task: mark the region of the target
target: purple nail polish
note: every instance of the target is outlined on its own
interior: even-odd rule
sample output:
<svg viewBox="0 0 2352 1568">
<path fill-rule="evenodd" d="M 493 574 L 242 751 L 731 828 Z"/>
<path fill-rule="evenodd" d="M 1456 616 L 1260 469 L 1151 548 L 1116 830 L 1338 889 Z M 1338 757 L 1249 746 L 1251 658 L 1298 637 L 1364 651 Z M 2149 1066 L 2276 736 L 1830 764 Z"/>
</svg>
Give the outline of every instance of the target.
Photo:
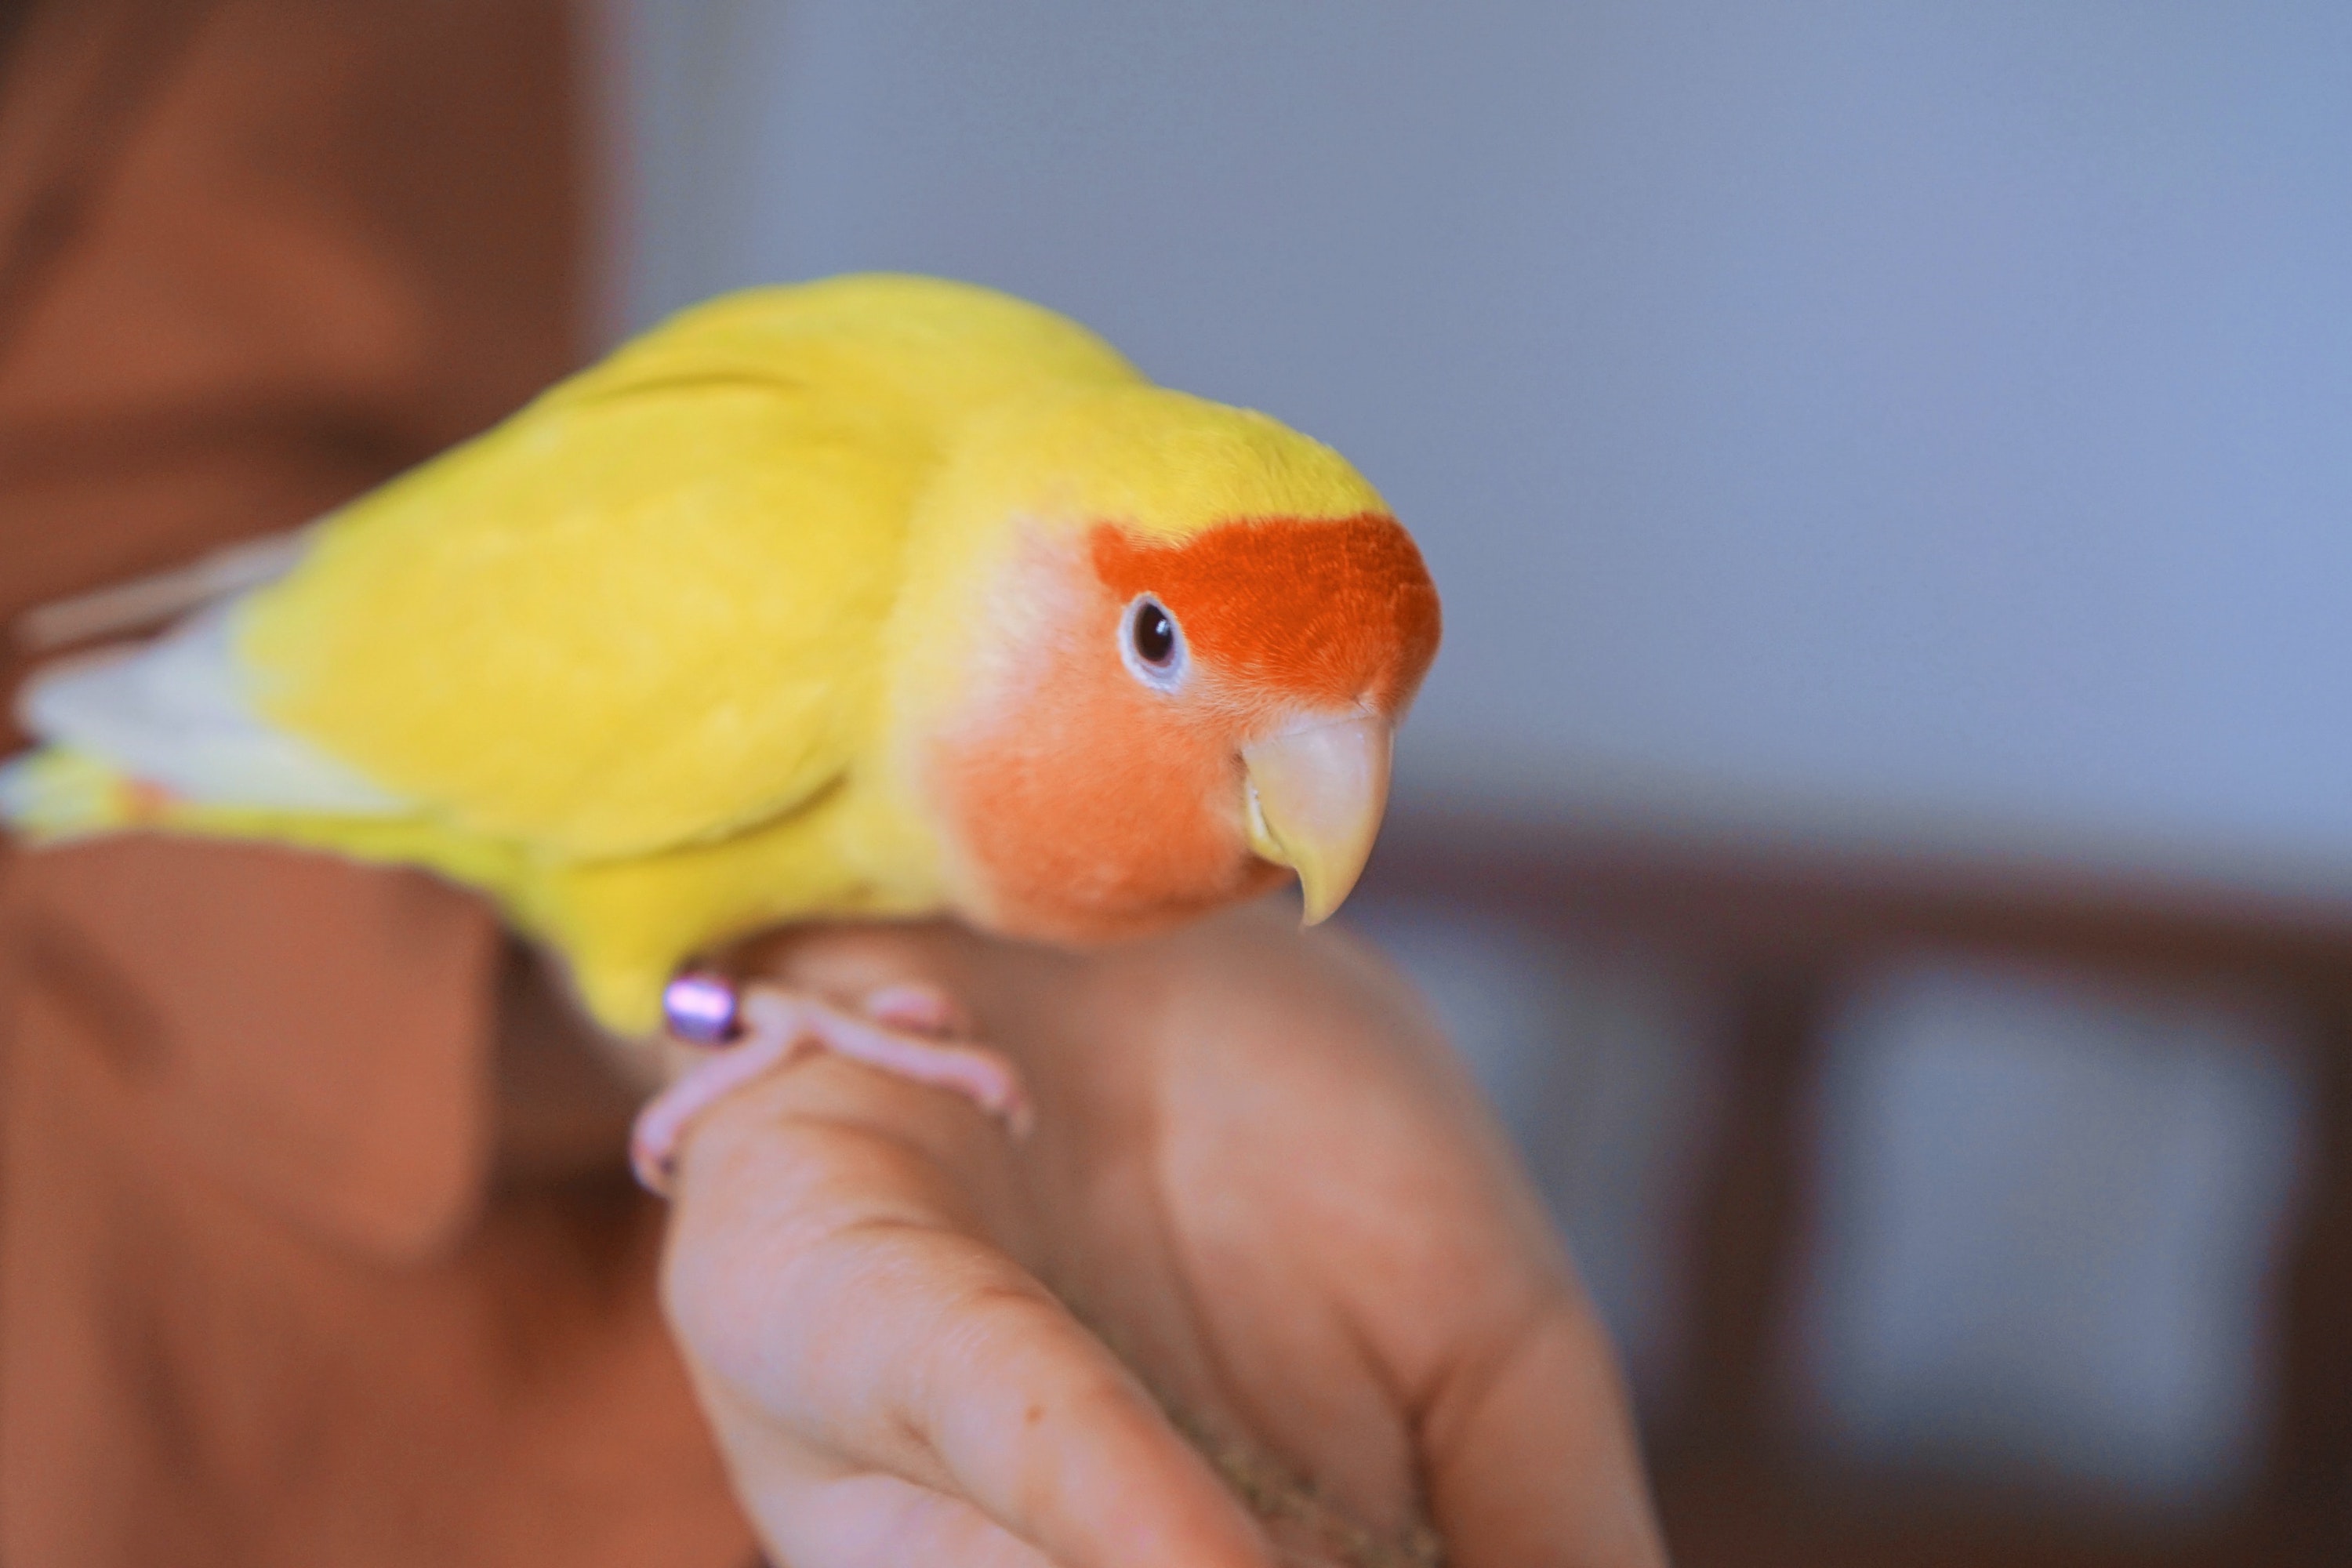
<svg viewBox="0 0 2352 1568">
<path fill-rule="evenodd" d="M 663 1001 L 665 1018 L 671 1032 L 679 1038 L 698 1045 L 716 1046 L 730 1042 L 740 1032 L 739 996 L 734 984 L 723 975 L 705 971 L 688 971 L 673 978 L 665 988 Z"/>
</svg>

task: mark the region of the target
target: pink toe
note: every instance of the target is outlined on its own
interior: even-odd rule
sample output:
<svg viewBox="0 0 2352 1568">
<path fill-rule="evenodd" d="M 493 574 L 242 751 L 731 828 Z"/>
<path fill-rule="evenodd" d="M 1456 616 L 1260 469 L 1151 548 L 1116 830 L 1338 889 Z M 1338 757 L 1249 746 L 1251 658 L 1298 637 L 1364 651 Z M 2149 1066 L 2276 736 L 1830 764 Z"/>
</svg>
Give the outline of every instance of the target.
<svg viewBox="0 0 2352 1568">
<path fill-rule="evenodd" d="M 1000 1053 L 970 1042 L 928 1037 L 849 1016 L 813 1009 L 809 1019 L 814 1035 L 822 1044 L 837 1054 L 924 1085 L 950 1089 L 969 1100 L 1017 1131 L 1025 1126 L 1028 1115 L 1026 1096 L 1018 1070 Z"/>
</svg>

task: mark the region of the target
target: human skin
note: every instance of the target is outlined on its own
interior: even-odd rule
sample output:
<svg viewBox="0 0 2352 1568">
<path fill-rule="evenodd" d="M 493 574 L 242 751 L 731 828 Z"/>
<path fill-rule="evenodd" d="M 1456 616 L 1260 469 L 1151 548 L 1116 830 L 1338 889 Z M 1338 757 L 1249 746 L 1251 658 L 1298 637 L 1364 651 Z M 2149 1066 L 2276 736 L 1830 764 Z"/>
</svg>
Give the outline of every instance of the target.
<svg viewBox="0 0 2352 1568">
<path fill-rule="evenodd" d="M 679 1154 L 663 1287 L 666 1305 L 746 1508 L 774 1559 L 792 1567 L 1264 1568 L 1277 1563 L 1424 1563 L 1433 1524 L 1457 1568 L 1628 1568 L 1664 1562 L 1609 1345 L 1537 1200 L 1426 1010 L 1383 961 L 1344 935 L 1300 931 L 1263 905 L 1150 941 L 1081 955 L 992 942 L 947 925 L 826 930 L 774 941 L 741 957 L 740 969 L 850 1005 L 884 985 L 938 985 L 968 1008 L 971 1034 L 1015 1060 L 1034 1099 L 1036 1131 L 1017 1142 L 961 1099 L 825 1055 L 806 1059 L 721 1100 L 689 1128 Z M 1236 1498 L 1237 1478 L 1286 1522 L 1267 1531 Z"/>
</svg>

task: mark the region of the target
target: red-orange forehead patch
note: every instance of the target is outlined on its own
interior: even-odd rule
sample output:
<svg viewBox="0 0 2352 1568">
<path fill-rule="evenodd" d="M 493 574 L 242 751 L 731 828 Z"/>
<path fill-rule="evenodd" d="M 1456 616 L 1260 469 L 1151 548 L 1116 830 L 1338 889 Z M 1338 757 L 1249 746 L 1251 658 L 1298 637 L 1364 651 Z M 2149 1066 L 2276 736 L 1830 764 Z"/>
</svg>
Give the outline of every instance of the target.
<svg viewBox="0 0 2352 1568">
<path fill-rule="evenodd" d="M 1410 700 L 1435 654 L 1441 632 L 1437 595 L 1413 541 L 1391 516 L 1368 513 L 1342 520 L 1251 519 L 1219 524 L 1180 542 L 1142 541 L 1113 523 L 1097 524 L 1092 531 L 1092 560 L 1097 574 L 1123 604 L 1139 594 L 1151 593 L 1174 615 L 1196 657 L 1220 673 L 1307 703 L 1350 703 L 1363 698 L 1391 716 Z"/>
</svg>

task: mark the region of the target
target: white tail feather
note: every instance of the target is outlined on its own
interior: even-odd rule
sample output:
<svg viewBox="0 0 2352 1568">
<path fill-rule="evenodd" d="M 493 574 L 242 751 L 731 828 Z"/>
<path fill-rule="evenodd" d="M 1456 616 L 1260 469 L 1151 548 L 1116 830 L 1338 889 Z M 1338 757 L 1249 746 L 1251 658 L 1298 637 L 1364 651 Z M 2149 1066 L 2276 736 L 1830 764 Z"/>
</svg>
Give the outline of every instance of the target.
<svg viewBox="0 0 2352 1568">
<path fill-rule="evenodd" d="M 37 738 L 79 751 L 190 802 L 208 805 L 369 816 L 405 813 L 407 805 L 299 738 L 277 729 L 255 712 L 247 696 L 247 678 L 234 658 L 232 634 L 236 600 L 196 615 L 152 644 L 132 649 L 106 649 L 60 662 L 35 677 L 17 700 L 21 722 Z"/>
</svg>

